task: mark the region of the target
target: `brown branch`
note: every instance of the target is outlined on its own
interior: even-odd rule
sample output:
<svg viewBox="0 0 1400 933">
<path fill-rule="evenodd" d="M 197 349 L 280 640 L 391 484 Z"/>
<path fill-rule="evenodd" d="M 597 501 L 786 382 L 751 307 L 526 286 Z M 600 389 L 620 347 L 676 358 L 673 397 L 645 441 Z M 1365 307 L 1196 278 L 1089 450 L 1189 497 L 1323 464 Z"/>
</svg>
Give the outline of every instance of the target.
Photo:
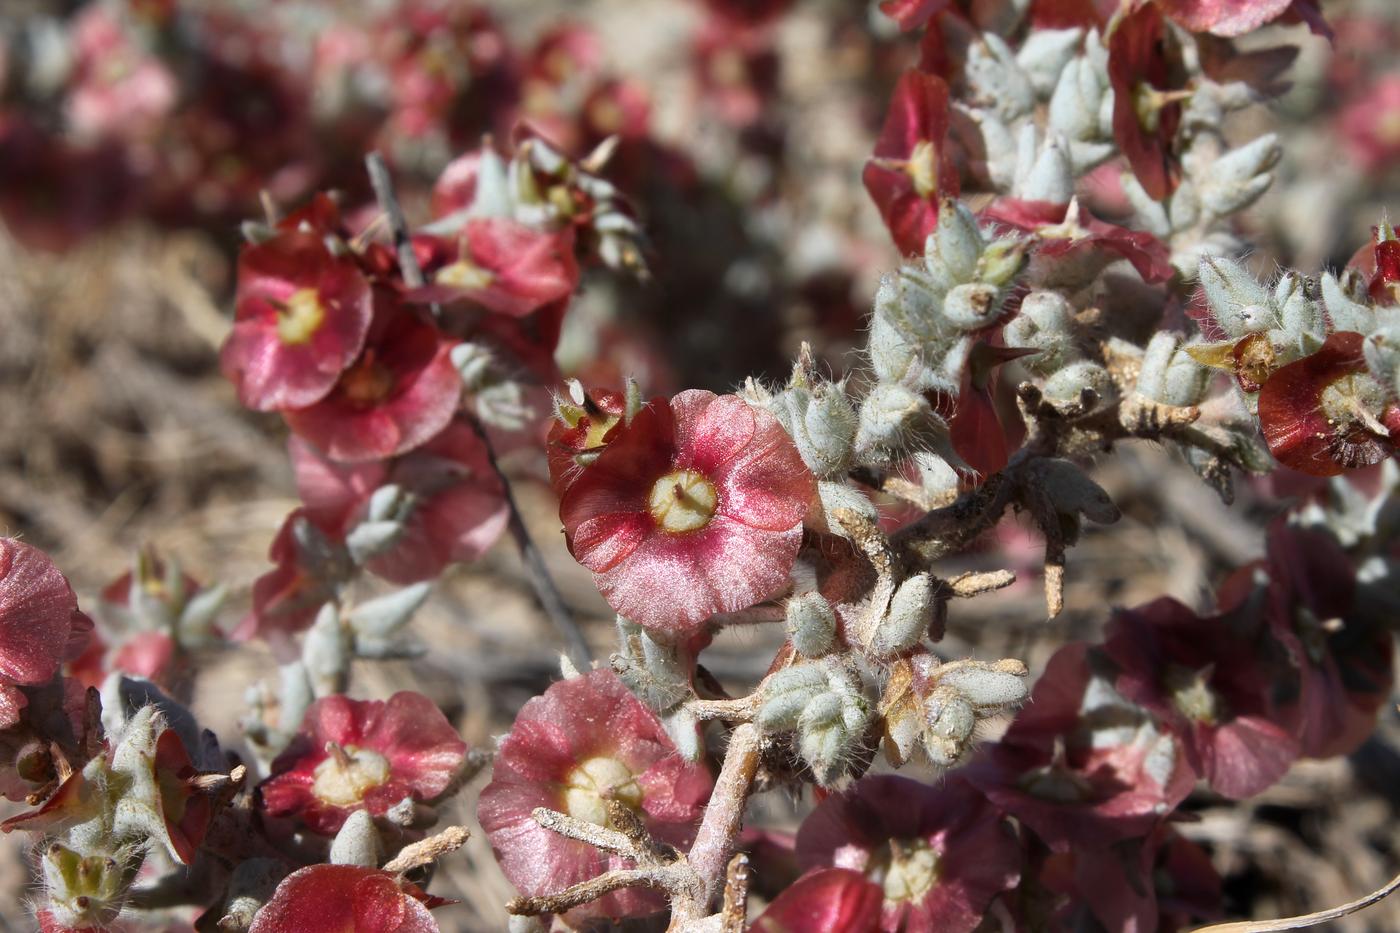
<svg viewBox="0 0 1400 933">
<path fill-rule="evenodd" d="M 405 846 L 396 856 L 383 866 L 384 870 L 397 873 L 405 872 L 430 863 L 462 847 L 470 837 L 470 833 L 466 828 L 459 826 L 451 826 L 439 833 L 418 842 Z"/>
<path fill-rule="evenodd" d="M 692 905 L 699 909 L 694 917 L 703 916 L 724 880 L 726 868 L 735 847 L 759 763 L 762 739 L 759 728 L 750 722 L 736 727 L 731 734 L 724 761 L 701 825 L 688 856 L 689 865 L 698 876 L 703 886 L 703 903 Z"/>
<path fill-rule="evenodd" d="M 1375 904 L 1400 888 L 1400 875 L 1396 875 L 1384 886 L 1358 899 L 1336 907 L 1300 916 L 1267 921 L 1238 921 L 1198 928 L 1192 933 L 1265 933 L 1302 929 L 1345 917 Z"/>
</svg>

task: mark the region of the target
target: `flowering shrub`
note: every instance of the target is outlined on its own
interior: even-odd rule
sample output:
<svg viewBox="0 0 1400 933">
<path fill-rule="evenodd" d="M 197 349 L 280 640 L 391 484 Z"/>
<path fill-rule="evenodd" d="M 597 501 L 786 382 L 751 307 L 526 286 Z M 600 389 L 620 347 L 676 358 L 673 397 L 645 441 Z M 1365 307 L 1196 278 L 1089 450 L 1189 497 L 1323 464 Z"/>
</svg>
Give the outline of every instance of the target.
<svg viewBox="0 0 1400 933">
<path fill-rule="evenodd" d="M 222 617 L 233 587 L 201 583 L 148 550 L 83 613 L 64 574 L 35 546 L 0 537 L 0 793 L 19 807 L 0 827 L 30 835 L 36 919 L 43 930 L 438 931 L 433 867 L 467 842 L 472 826 L 438 825 L 483 771 L 473 819 L 508 884 L 511 931 L 665 929 L 677 932 L 1175 930 L 1225 913 L 1224 882 L 1187 820 L 1202 794 L 1243 801 L 1281 782 L 1299 759 L 1351 755 L 1369 738 L 1394 686 L 1400 412 L 1400 239 L 1384 220 L 1341 271 L 1285 271 L 1265 285 L 1246 264 L 1242 213 L 1270 188 L 1285 152 L 1273 133 L 1242 141 L 1236 113 L 1269 99 L 1295 52 L 1232 42 L 1273 22 L 1330 28 L 1308 0 L 1072 2 L 885 0 L 872 15 L 916 65 L 884 68 L 891 90 L 879 134 L 858 173 L 898 257 L 870 287 L 870 311 L 845 358 L 801 340 L 785 377 L 668 392 L 669 369 L 636 364 L 648 346 L 582 318 L 694 258 L 642 233 L 650 191 L 708 196 L 694 162 L 652 139 L 646 89 L 605 72 L 597 36 L 562 24 L 522 54 L 484 10 L 412 0 L 318 20 L 293 3 L 265 23 L 214 4 L 91 4 L 67 22 L 64 66 L 46 75 L 35 36 L 10 41 L 30 70 L 0 114 L 0 153 L 15 184 L 0 212 L 24 241 L 60 248 L 134 210 L 176 225 L 245 219 L 219 366 L 241 406 L 285 428 L 296 497 L 236 623 Z M 1307 494 L 1271 509 L 1266 546 L 1189 603 L 1167 596 L 1099 613 L 1100 629 L 1028 659 L 971 656 L 960 629 L 968 601 L 1037 580 L 1048 620 L 1064 611 L 1069 551 L 1094 527 L 1124 517 L 1094 465 L 1140 440 L 1171 451 L 1228 505 L 1242 476 L 1293 475 Z M 409 624 L 439 581 L 506 538 L 561 641 L 560 679 L 523 704 L 496 743 L 472 749 L 433 698 L 412 690 L 373 699 L 367 664 L 422 656 Z M 801 4 L 705 0 L 686 37 L 694 91 L 756 202 L 779 198 L 780 26 Z M 616 619 L 616 652 L 595 661 L 525 521 L 515 492 L 547 476 L 564 545 Z M 276 676 L 250 685 L 237 753 L 190 712 L 202 652 L 256 641 L 272 656 Z M 705 655 L 729 631 L 767 624 L 782 635 L 742 687 Z M 1340 120 L 1372 169 L 1397 142 L 1350 110 Z M 789 825 L 744 831 L 775 813 L 749 804 L 776 790 L 803 810 Z M 1030 564 L 994 547 L 998 533 L 1039 539 Z M 90 160 L 113 174 L 69 182 Z M 57 199 L 47 216 L 25 205 L 38 194 Z"/>
</svg>

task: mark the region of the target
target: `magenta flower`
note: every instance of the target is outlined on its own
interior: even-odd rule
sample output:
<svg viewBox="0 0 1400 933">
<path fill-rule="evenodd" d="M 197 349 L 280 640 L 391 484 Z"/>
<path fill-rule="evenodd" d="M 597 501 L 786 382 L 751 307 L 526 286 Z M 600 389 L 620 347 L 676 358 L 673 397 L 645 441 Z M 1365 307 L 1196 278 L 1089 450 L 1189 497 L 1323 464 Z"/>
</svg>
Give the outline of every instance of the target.
<svg viewBox="0 0 1400 933">
<path fill-rule="evenodd" d="M 352 811 L 363 809 L 378 817 L 408 797 L 417 802 L 431 802 L 448 788 L 462 766 L 467 747 L 436 705 L 421 694 L 402 690 L 385 701 L 356 701 L 337 694 L 317 701 L 308 709 L 297 737 L 272 764 L 271 775 L 257 788 L 261 806 L 270 816 L 295 817 L 315 832 L 330 835 L 337 831 Z"/>
<path fill-rule="evenodd" d="M 261 411 L 303 408 L 322 400 L 360 353 L 371 323 L 371 290 L 352 258 L 332 256 L 321 237 L 311 232 L 287 232 L 264 243 L 244 247 L 239 260 L 237 318 L 221 353 L 221 369 L 237 388 L 242 404 Z"/>
<path fill-rule="evenodd" d="M 1060 648 L 1047 664 L 1027 703 L 999 742 L 986 748 L 963 773 L 997 806 L 1020 821 L 1055 852 L 1077 847 L 1104 848 L 1125 839 L 1144 834 L 1188 796 L 1196 779 L 1175 737 L 1158 730 L 1148 715 L 1114 692 L 1110 683 L 1096 669 L 1085 643 L 1074 643 Z"/>
<path fill-rule="evenodd" d="M 953 779 L 935 787 L 892 774 L 864 778 L 848 791 L 827 797 L 802 824 L 797 837 L 797 850 L 803 867 L 831 866 L 859 871 L 882 888 L 883 900 L 879 929 L 893 933 L 970 933 L 979 923 L 992 899 L 1015 886 L 1020 876 L 1020 849 L 1014 834 L 983 796 L 962 780 Z"/>
<path fill-rule="evenodd" d="M 1292 4 L 1294 0 L 1155 0 L 1157 6 L 1176 23 L 1191 32 L 1205 32 L 1224 37 L 1242 36 L 1283 15 Z"/>
<path fill-rule="evenodd" d="M 682 760 L 658 719 L 608 670 L 600 670 L 553 684 L 544 695 L 529 700 L 520 711 L 509 734 L 500 742 L 491 781 L 479 798 L 478 817 L 506 876 L 525 895 L 552 893 L 626 864 L 624 860 L 542 828 L 531 816 L 534 809 L 543 806 L 592 823 L 608 824 L 608 801 L 618 801 L 635 810 L 656 839 L 683 849 L 689 845 L 712 789 L 712 779 L 705 766 Z M 666 902 L 654 892 L 626 888 L 568 912 L 573 923 L 585 918 L 638 916 L 661 910 Z"/>
<path fill-rule="evenodd" d="M 449 902 L 426 894 L 415 885 L 390 872 L 356 865 L 316 864 L 293 872 L 280 883 L 270 899 L 256 914 L 248 933 L 348 933 L 439 933 L 439 927 L 428 911 Z"/>
<path fill-rule="evenodd" d="M 568 299 L 579 282 L 579 270 L 574 254 L 573 227 L 557 232 L 541 231 L 507 218 L 476 218 L 468 221 L 456 239 L 421 236 L 415 238 L 415 247 L 430 284 L 408 294 L 413 300 L 442 302 L 469 301 L 500 314 L 522 317 L 549 303 Z"/>
<path fill-rule="evenodd" d="M 292 430 L 324 451 L 332 459 L 354 462 L 386 458 L 420 446 L 443 429 L 452 418 L 461 395 L 462 382 L 449 357 L 451 343 L 431 325 L 385 291 L 375 291 L 375 314 L 362 354 L 341 375 L 327 396 L 313 405 L 283 413 Z"/>
<path fill-rule="evenodd" d="M 926 238 L 937 227 L 940 199 L 958 196 L 959 176 L 947 139 L 949 124 L 949 89 L 943 78 L 911 69 L 900 79 L 872 158 L 863 171 L 864 183 L 900 251 L 906 255 L 923 255 Z"/>
<path fill-rule="evenodd" d="M 0 538 L 0 728 L 8 728 L 18 722 L 21 711 L 27 702 L 17 685 L 40 685 L 52 679 L 64 661 L 74 659 L 82 653 L 92 632 L 92 622 L 79 611 L 76 598 L 66 578 L 42 551 L 12 538 Z"/>
<path fill-rule="evenodd" d="M 1141 607 L 1116 613 L 1108 626 L 1103 652 L 1120 668 L 1114 685 L 1123 695 L 1149 709 L 1179 740 L 1192 766 L 1218 793 L 1237 799 L 1260 792 L 1281 778 L 1298 754 L 1297 741 L 1281 725 L 1270 698 L 1272 679 L 1259 650 L 1258 640 L 1236 630 L 1226 616 L 1200 618 L 1191 609 L 1171 598 L 1161 598 Z"/>
<path fill-rule="evenodd" d="M 716 613 L 740 610 L 784 590 L 802 538 L 802 522 L 815 491 L 815 481 L 786 432 L 772 415 L 735 396 L 688 389 L 669 402 L 654 399 L 575 481 L 562 498 L 560 512 L 571 553 L 590 570 L 607 602 L 622 615 L 656 631 L 685 636 Z"/>
<path fill-rule="evenodd" d="M 841 868 L 824 868 L 807 873 L 776 897 L 748 929 L 751 933 L 875 933 L 879 931 L 883 895 L 880 886 L 870 881 L 862 872 Z"/>
</svg>

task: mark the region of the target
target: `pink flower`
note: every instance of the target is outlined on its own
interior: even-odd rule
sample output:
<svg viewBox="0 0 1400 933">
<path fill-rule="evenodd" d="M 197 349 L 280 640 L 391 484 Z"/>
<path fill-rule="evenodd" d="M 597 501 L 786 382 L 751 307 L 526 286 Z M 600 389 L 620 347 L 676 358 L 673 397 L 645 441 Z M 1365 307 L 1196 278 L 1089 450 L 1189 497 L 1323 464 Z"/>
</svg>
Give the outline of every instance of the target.
<svg viewBox="0 0 1400 933">
<path fill-rule="evenodd" d="M 342 464 L 329 460 L 305 442 L 292 437 L 289 447 L 300 493 L 309 510 L 325 518 L 341 541 L 366 515 L 372 493 L 383 485 L 395 484 L 411 499 L 401 533 L 387 549 L 366 561 L 366 569 L 392 582 L 405 584 L 436 578 L 448 564 L 473 560 L 481 556 L 498 538 L 509 519 L 503 485 L 493 466 L 484 441 L 468 423 L 458 418 L 424 445 L 388 463 Z"/>
<path fill-rule="evenodd" d="M 929 20 L 945 11 L 950 5 L 950 0 L 882 0 L 879 7 L 881 12 L 895 21 L 902 31 L 909 32 L 917 29 L 926 24 Z"/>
<path fill-rule="evenodd" d="M 1294 0 L 1154 0 L 1164 13 L 1179 25 L 1191 32 L 1208 32 L 1218 36 L 1235 37 L 1252 31 L 1284 14 Z"/>
<path fill-rule="evenodd" d="M 1261 429 L 1272 455 L 1283 465 L 1311 475 L 1329 476 L 1380 462 L 1395 451 L 1395 441 L 1400 438 L 1400 414 L 1389 401 L 1386 389 L 1371 375 L 1362 351 L 1364 339 L 1360 333 L 1339 332 L 1329 335 L 1321 347 L 1310 355 L 1274 370 L 1259 390 L 1258 413 Z"/>
<path fill-rule="evenodd" d="M 881 928 L 879 924 L 882 900 L 881 888 L 866 878 L 861 872 L 842 868 L 816 869 L 804 875 L 775 898 L 749 928 L 749 933 L 877 933 Z"/>
<path fill-rule="evenodd" d="M 320 235 L 308 232 L 287 232 L 264 243 L 245 246 L 239 258 L 237 318 L 221 353 L 221 369 L 238 389 L 240 401 L 249 408 L 262 411 L 304 408 L 322 400 L 360 353 L 371 323 L 371 291 L 368 283 L 352 259 L 332 256 Z"/>
<path fill-rule="evenodd" d="M 12 724 L 18 709 L 25 704 L 14 685 L 39 685 L 51 679 L 64 661 L 79 657 L 86 645 L 92 630 L 92 622 L 78 610 L 76 598 L 66 578 L 42 551 L 12 538 L 0 538 L 0 694 L 3 698 L 0 725 Z"/>
<path fill-rule="evenodd" d="M 1160 12 L 1156 6 L 1144 6 L 1120 20 L 1109 39 L 1109 74 L 1114 93 L 1113 131 L 1114 137 L 1143 189 L 1155 200 L 1163 200 L 1174 190 L 1179 179 L 1179 168 L 1172 148 L 1182 112 L 1181 91 L 1171 88 L 1175 70 L 1168 56 L 1171 40 Z"/>
<path fill-rule="evenodd" d="M 1260 792 L 1278 780 L 1298 755 L 1297 742 L 1279 723 L 1270 699 L 1272 678 L 1261 657 L 1257 640 L 1235 630 L 1227 616 L 1201 618 L 1186 606 L 1170 598 L 1162 598 L 1136 609 L 1117 612 L 1109 624 L 1104 652 L 1120 669 L 1114 685 L 1123 695 L 1149 709 L 1179 739 L 1192 766 L 1219 794 L 1238 799 Z"/>
<path fill-rule="evenodd" d="M 1067 263 L 1078 270 L 1087 265 L 1093 268 L 1089 277 L 1110 260 L 1104 253 L 1111 253 L 1128 260 L 1147 283 L 1166 282 L 1174 274 L 1169 251 L 1164 243 L 1148 232 L 1133 230 L 1100 220 L 1080 208 L 1077 199 L 1066 205 L 1001 197 L 982 212 L 981 218 L 1035 234 L 1037 238 L 1031 276 L 1037 280 L 1055 280 L 1054 265 Z M 1035 266 L 1044 267 L 1044 274 L 1036 275 Z"/>
<path fill-rule="evenodd" d="M 352 462 L 387 458 L 421 445 L 442 430 L 452 418 L 461 395 L 462 382 L 449 357 L 451 343 L 438 330 L 385 291 L 375 291 L 375 315 L 363 351 L 322 400 L 311 406 L 283 413 L 291 429 L 324 451 L 330 458 Z"/>
<path fill-rule="evenodd" d="M 608 670 L 601 670 L 553 684 L 544 695 L 527 701 L 509 733 L 500 743 L 490 783 L 479 796 L 478 817 L 507 878 L 525 895 L 552 893 L 628 863 L 543 828 L 532 818 L 533 809 L 544 806 L 590 822 L 607 825 L 609 801 L 618 801 L 635 810 L 656 839 L 682 849 L 690 843 L 712 788 L 712 779 L 705 766 L 682 760 L 658 719 Z M 665 902 L 658 894 L 640 889 L 624 889 L 568 912 L 571 923 L 588 917 L 638 916 L 661 910 Z"/>
<path fill-rule="evenodd" d="M 245 640 L 259 636 L 281 637 L 309 626 L 319 608 L 335 596 L 332 580 L 327 578 L 325 562 L 321 558 L 320 550 L 330 552 L 340 545 L 332 543 L 338 530 L 327 522 L 327 518 L 307 508 L 299 508 L 290 513 L 269 547 L 269 558 L 275 566 L 254 581 L 251 609 L 231 634 L 235 640 Z"/>
<path fill-rule="evenodd" d="M 262 808 L 272 816 L 297 818 L 315 832 L 330 835 L 337 831 L 352 811 L 363 809 L 378 817 L 408 797 L 417 802 L 431 802 L 446 790 L 460 769 L 468 747 L 435 704 L 421 694 L 401 690 L 386 701 L 356 701 L 337 694 L 317 701 L 308 709 L 297 737 L 272 764 L 271 775 L 257 788 Z"/>
<path fill-rule="evenodd" d="M 912 69 L 906 72 L 897 86 L 873 156 L 863 171 L 863 181 L 901 253 L 923 255 L 926 238 L 937 227 L 940 199 L 957 196 L 959 189 L 958 170 L 947 141 L 949 122 L 949 88 L 942 78 Z"/>
<path fill-rule="evenodd" d="M 558 232 L 543 232 L 506 218 L 477 218 L 468 221 L 456 239 L 422 236 L 415 238 L 415 247 L 430 285 L 408 293 L 411 300 L 447 303 L 455 301 L 469 301 L 500 314 L 522 317 L 552 302 L 569 300 L 579 281 L 579 270 L 574 255 L 573 228 Z"/>
<path fill-rule="evenodd" d="M 1085 643 L 1072 643 L 1054 653 L 1026 703 L 1000 742 L 986 748 L 963 773 L 996 805 L 1019 820 L 1055 852 L 1078 847 L 1104 848 L 1122 840 L 1144 834 L 1189 794 L 1196 779 L 1175 737 L 1158 730 L 1148 715 L 1117 694 L 1095 667 Z"/>
<path fill-rule="evenodd" d="M 622 434 L 575 480 L 562 499 L 560 512 L 571 553 L 590 570 L 608 603 L 623 615 L 652 630 L 684 635 L 694 631 L 715 613 L 740 610 L 784 590 L 802 538 L 802 524 L 816 487 L 791 438 L 772 415 L 734 396 L 687 389 L 667 403 L 658 398 L 640 412 Z"/>
<path fill-rule="evenodd" d="M 1020 876 L 1020 849 L 1014 834 L 983 796 L 962 780 L 954 779 L 935 787 L 892 774 L 864 778 L 848 791 L 827 797 L 802 824 L 796 842 L 803 867 L 832 866 L 860 871 L 882 887 L 883 901 L 879 929 L 893 933 L 968 933 L 976 928 L 992 899 L 1015 886 Z"/>
<path fill-rule="evenodd" d="M 1338 128 L 1353 157 L 1365 172 L 1371 173 L 1384 171 L 1400 157 L 1400 74 L 1393 73 L 1380 76 L 1365 91 L 1363 95 L 1347 104 L 1338 117 Z"/>
<path fill-rule="evenodd" d="M 427 895 L 415 885 L 390 872 L 354 865 L 318 864 L 294 871 L 280 883 L 272 897 L 256 914 L 249 933 L 387 933 L 439 933 L 439 927 L 428 911 L 449 902 Z"/>
</svg>

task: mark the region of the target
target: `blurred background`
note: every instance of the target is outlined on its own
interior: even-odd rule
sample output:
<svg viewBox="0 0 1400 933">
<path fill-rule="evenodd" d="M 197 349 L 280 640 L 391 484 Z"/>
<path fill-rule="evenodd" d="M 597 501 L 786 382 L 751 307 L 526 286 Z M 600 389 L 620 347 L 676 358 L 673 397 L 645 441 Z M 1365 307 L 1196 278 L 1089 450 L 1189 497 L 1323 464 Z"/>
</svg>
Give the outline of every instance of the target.
<svg viewBox="0 0 1400 933">
<path fill-rule="evenodd" d="M 597 383 L 634 375 L 650 394 L 692 387 L 729 391 L 747 375 L 780 376 L 803 340 L 834 373 L 848 370 L 875 284 L 899 259 L 859 179 L 896 79 L 918 50 L 865 0 L 343 0 L 126 0 L 82 3 L 5 0 L 0 6 L 0 530 L 48 550 L 87 602 L 150 545 L 201 581 L 231 586 L 230 628 L 294 497 L 281 420 L 244 411 L 218 370 L 218 347 L 229 325 L 240 222 L 336 188 L 351 208 L 371 200 L 362 155 L 379 148 L 391 163 L 410 220 L 426 218 L 430 185 L 452 157 L 526 120 L 576 158 L 612 134 L 621 140 L 606 175 L 631 197 L 650 238 L 648 282 L 594 271 L 570 312 L 559 357 L 564 372 Z M 1277 479 L 1245 488 L 1230 508 L 1162 452 L 1143 445 L 1101 463 L 1100 479 L 1125 512 L 1125 521 L 1090 534 L 1070 556 L 1066 613 L 1047 625 L 1037 574 L 1040 541 L 1013 521 L 964 565 L 1025 569 L 1018 587 L 957 606 L 943 646 L 949 654 L 1025 658 L 1033 671 L 1065 640 L 1096 637 L 1109 605 L 1131 605 L 1167 593 L 1197 604 L 1229 569 L 1262 554 L 1262 528 L 1290 487 Z M 1253 39 L 1301 45 L 1287 95 L 1242 117 L 1239 139 L 1276 128 L 1286 150 L 1274 189 L 1239 222 L 1261 273 L 1281 263 L 1310 273 L 1344 264 L 1400 194 L 1400 2 L 1326 0 L 1335 46 L 1298 28 L 1271 27 Z M 1239 806 L 1198 793 L 1183 831 L 1209 849 L 1224 879 L 1228 914 L 1283 916 L 1345 901 L 1386 881 L 1400 857 L 1400 722 L 1391 708 L 1375 738 L 1350 759 L 1300 763 L 1283 783 Z M 439 701 L 473 745 L 487 745 L 557 673 L 557 637 L 537 609 L 508 539 L 481 562 L 451 571 L 415 625 L 432 652 L 418 662 L 367 665 L 355 673 L 353 695 L 379 698 L 408 683 Z M 526 450 L 505 464 L 530 524 L 599 658 L 611 649 L 611 618 L 588 577 L 565 553 L 541 457 Z M 463 901 L 436 914 L 444 930 L 502 930 L 509 888 L 480 836 L 441 866 L 433 892 Z M 236 748 L 244 691 L 271 668 L 263 649 L 247 644 L 204 657 L 193 703 L 202 720 Z M 777 632 L 726 633 L 704 662 L 731 690 L 745 690 L 768 666 Z M 0 865 L 0 930 L 32 928 L 24 902 L 29 873 L 18 840 L 9 840 Z M 1400 930 L 1400 901 L 1335 925 L 1346 932 Z M 794 826 L 802 801 L 764 800 L 762 818 L 775 828 Z M 480 778 L 445 818 L 469 825 Z"/>
</svg>

